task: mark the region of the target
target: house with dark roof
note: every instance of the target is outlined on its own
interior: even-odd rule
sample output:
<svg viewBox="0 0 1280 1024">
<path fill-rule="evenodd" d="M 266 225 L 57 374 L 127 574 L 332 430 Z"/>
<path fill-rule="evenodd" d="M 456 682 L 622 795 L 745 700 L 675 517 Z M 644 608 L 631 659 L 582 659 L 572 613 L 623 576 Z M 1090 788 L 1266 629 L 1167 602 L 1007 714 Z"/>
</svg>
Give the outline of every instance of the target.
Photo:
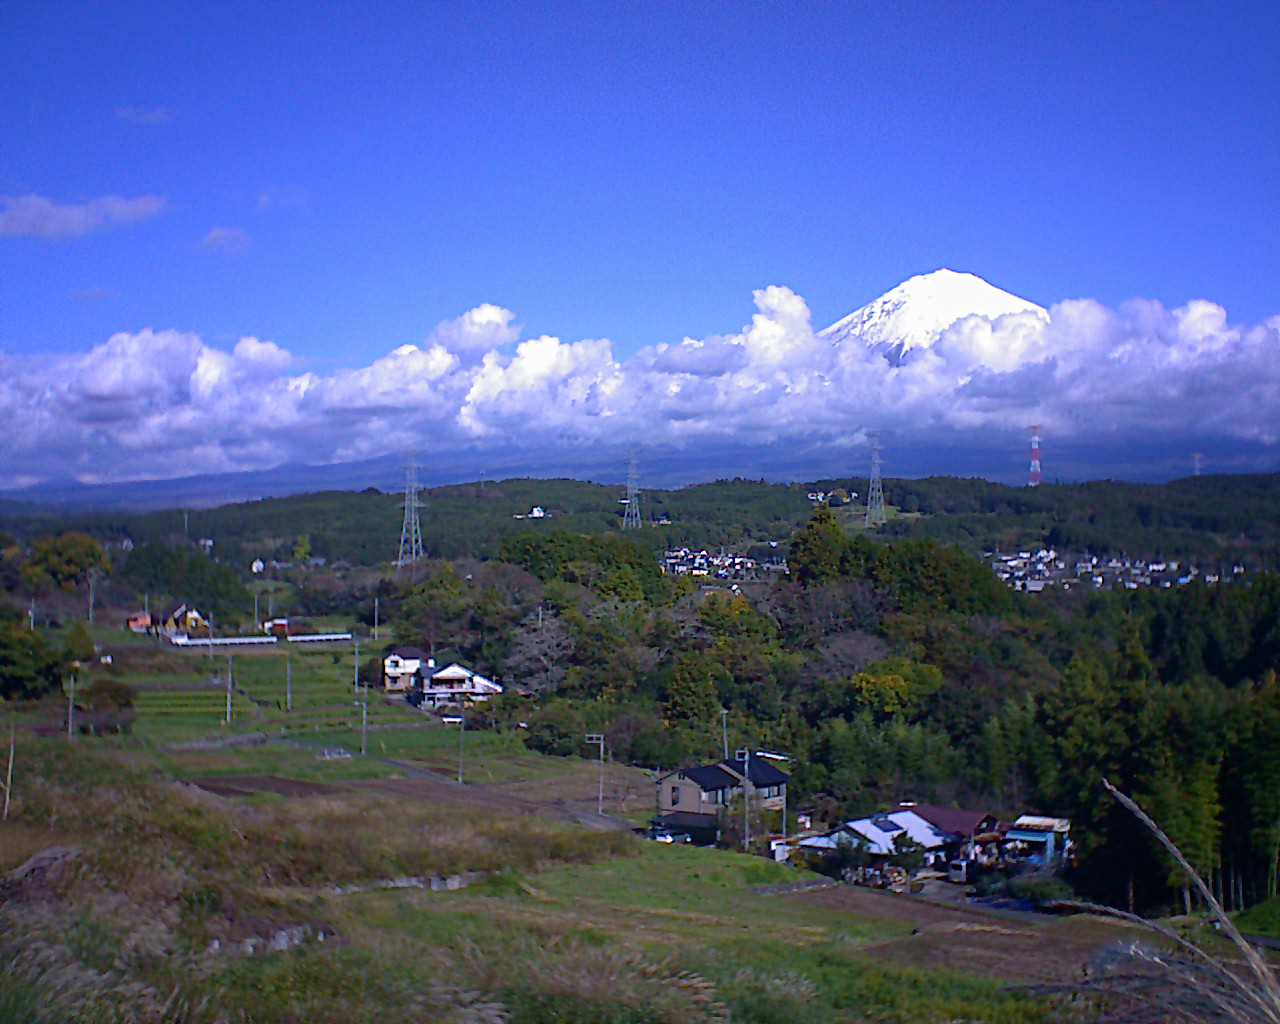
<svg viewBox="0 0 1280 1024">
<path fill-rule="evenodd" d="M 789 776 L 764 759 L 752 758 L 746 764 L 741 760 L 728 760 L 676 770 L 657 780 L 659 815 L 653 820 L 656 827 L 690 834 L 698 844 L 709 845 L 718 841 L 720 820 L 730 804 L 746 790 L 754 806 L 771 810 L 783 810 Z"/>
<path fill-rule="evenodd" d="M 961 809 L 928 804 L 909 802 L 902 802 L 893 811 L 911 811 L 919 817 L 944 832 L 953 834 L 964 839 L 971 839 L 989 833 L 995 832 L 999 823 L 997 816 L 986 811 Z"/>
<path fill-rule="evenodd" d="M 789 776 L 764 759 L 752 758 L 745 764 L 740 760 L 725 760 L 713 764 L 690 767 L 669 773 L 658 780 L 658 805 L 660 813 L 683 812 L 716 815 L 747 789 L 753 800 L 766 809 L 782 809 Z"/>
</svg>

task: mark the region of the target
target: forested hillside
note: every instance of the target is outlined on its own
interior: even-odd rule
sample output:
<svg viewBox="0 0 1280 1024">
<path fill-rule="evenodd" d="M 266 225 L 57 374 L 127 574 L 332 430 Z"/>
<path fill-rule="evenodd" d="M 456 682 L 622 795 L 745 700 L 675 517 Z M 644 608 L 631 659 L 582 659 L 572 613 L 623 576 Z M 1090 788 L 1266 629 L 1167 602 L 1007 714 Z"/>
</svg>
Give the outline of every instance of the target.
<svg viewBox="0 0 1280 1024">
<path fill-rule="evenodd" d="M 1199 559 L 1210 565 L 1242 562 L 1252 569 L 1280 567 L 1280 525 L 1273 512 L 1280 500 L 1280 475 L 1196 477 L 1158 486 L 1115 482 L 1011 487 L 982 480 L 947 477 L 883 481 L 891 518 L 882 536 L 928 538 L 959 545 L 972 552 L 1048 546 L 1062 550 L 1137 557 Z M 364 566 L 386 563 L 396 555 L 402 516 L 402 495 L 367 492 L 325 492 L 182 512 L 79 514 L 54 518 L 33 508 L 0 507 L 0 527 L 22 538 L 77 529 L 105 541 L 176 542 L 213 538 L 217 557 L 242 567 L 255 557 L 288 561 L 304 536 L 310 555 Z M 428 555 L 444 558 L 495 556 L 504 539 L 535 524 L 518 518 L 538 505 L 550 515 L 535 525 L 586 534 L 618 528 L 622 516 L 621 487 L 566 480 L 519 479 L 448 486 L 423 491 L 422 523 Z M 812 510 L 805 494 L 812 490 L 865 492 L 866 480 L 849 478 L 796 486 L 737 480 L 641 493 L 645 522 L 671 521 L 641 532 L 639 541 L 654 550 L 667 546 L 755 548 L 758 555 L 771 552 L 768 541 L 784 542 Z M 850 524 L 859 524 L 864 508 L 855 500 L 839 510 Z"/>
</svg>

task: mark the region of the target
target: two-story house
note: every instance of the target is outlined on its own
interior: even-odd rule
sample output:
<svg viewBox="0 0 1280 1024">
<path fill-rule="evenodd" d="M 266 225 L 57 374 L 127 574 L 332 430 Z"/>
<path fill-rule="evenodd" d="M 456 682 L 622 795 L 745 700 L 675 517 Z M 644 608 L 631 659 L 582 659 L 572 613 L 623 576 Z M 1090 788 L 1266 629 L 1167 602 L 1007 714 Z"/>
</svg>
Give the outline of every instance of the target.
<svg viewBox="0 0 1280 1024">
<path fill-rule="evenodd" d="M 457 707 L 485 701 L 504 692 L 501 685 L 458 663 L 453 663 L 442 669 L 437 669 L 435 660 L 422 650 L 412 646 L 403 645 L 390 648 L 383 660 L 384 690 L 388 692 L 421 693 L 421 698 L 413 701 L 421 707 Z"/>
<path fill-rule="evenodd" d="M 435 662 L 427 653 L 416 647 L 405 645 L 400 645 L 390 649 L 383 658 L 384 680 L 384 689 L 389 692 L 402 692 L 421 687 L 425 674 L 435 669 Z"/>
<path fill-rule="evenodd" d="M 658 778 L 658 817 L 654 822 L 660 827 L 695 833 L 715 832 L 720 816 L 729 805 L 746 791 L 755 806 L 770 810 L 783 810 L 789 776 L 765 759 L 751 758 L 746 764 L 741 760 L 729 760 L 677 770 Z"/>
</svg>

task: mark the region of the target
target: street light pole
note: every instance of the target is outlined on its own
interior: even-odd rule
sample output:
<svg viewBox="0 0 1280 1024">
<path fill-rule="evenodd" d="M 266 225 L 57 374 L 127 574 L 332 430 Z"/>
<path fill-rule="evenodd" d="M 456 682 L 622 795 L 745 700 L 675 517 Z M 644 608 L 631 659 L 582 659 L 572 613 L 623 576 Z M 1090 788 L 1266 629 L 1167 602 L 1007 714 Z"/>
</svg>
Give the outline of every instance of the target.
<svg viewBox="0 0 1280 1024">
<path fill-rule="evenodd" d="M 448 725 L 457 724 L 459 728 L 458 771 L 458 776 L 457 780 L 460 785 L 464 783 L 463 763 L 464 749 L 464 741 L 465 717 L 460 715 L 455 716 L 443 716 L 442 721 Z"/>
<path fill-rule="evenodd" d="M 727 722 L 728 708 L 721 708 L 723 743 L 723 755 L 725 760 L 728 760 L 729 754 L 727 728 Z"/>
<path fill-rule="evenodd" d="M 603 778 L 604 760 L 605 738 L 603 734 L 586 734 L 585 742 L 591 744 L 597 744 L 599 748 L 598 800 L 598 814 L 603 815 Z"/>
</svg>

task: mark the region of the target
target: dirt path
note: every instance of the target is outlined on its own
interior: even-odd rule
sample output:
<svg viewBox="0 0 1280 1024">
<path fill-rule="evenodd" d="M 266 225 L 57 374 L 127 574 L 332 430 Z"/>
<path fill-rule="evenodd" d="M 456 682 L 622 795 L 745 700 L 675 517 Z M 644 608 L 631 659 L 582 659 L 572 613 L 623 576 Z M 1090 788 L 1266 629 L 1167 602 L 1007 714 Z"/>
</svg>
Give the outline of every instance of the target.
<svg viewBox="0 0 1280 1024">
<path fill-rule="evenodd" d="M 779 898 L 798 900 L 857 917 L 896 921 L 914 927 L 915 934 L 872 943 L 859 954 L 875 961 L 927 969 L 946 969 L 1018 983 L 1062 982 L 1080 977 L 1086 963 L 1104 946 L 1123 939 L 1132 932 L 1112 922 L 1093 917 L 1028 917 L 1024 922 L 962 906 L 951 907 L 861 887 L 841 886 Z"/>
</svg>

